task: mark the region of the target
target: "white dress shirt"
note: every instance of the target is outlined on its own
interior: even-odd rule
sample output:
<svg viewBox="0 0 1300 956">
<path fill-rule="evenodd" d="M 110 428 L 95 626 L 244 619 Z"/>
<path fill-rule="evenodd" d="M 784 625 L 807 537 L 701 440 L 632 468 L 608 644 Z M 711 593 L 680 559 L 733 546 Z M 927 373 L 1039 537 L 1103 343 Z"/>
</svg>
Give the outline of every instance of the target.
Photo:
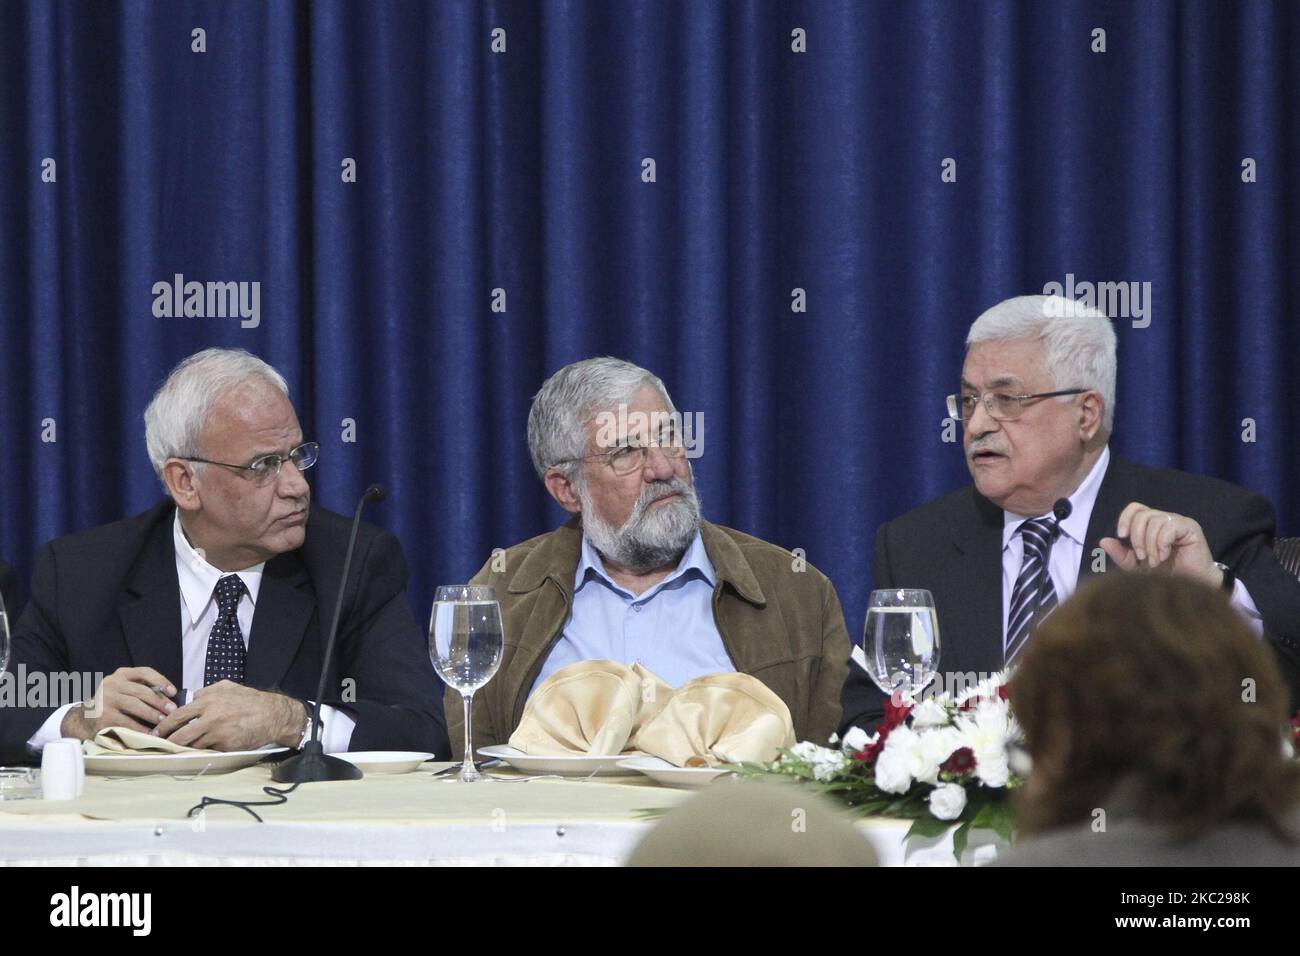
<svg viewBox="0 0 1300 956">
<path fill-rule="evenodd" d="M 203 555 L 191 546 L 181 527 L 178 510 L 172 527 L 176 569 L 181 600 L 179 611 L 180 637 L 182 648 L 183 672 L 176 699 L 180 704 L 189 703 L 203 686 L 209 636 L 219 614 L 215 591 L 218 581 L 227 574 L 208 563 Z M 248 647 L 253 618 L 265 566 L 265 562 L 234 572 L 246 586 L 236 611 L 244 645 Z M 321 740 L 326 753 L 346 751 L 356 722 L 347 714 L 326 704 L 322 709 Z M 74 704 L 68 704 L 54 712 L 28 742 L 28 748 L 37 753 L 50 741 L 59 739 L 63 718 Z"/>
<path fill-rule="evenodd" d="M 1072 510 L 1069 516 L 1060 523 L 1060 534 L 1051 548 L 1048 566 L 1058 603 L 1065 601 L 1076 589 L 1089 522 L 1110 460 L 1109 446 L 1106 446 L 1088 474 L 1069 498 Z M 1024 554 L 1023 537 L 1016 531 L 1027 518 L 1004 510 L 1004 523 L 1002 557 L 1002 629 L 1005 643 L 1007 621 L 1013 589 L 1020 572 Z M 1262 617 L 1242 581 L 1236 579 L 1231 601 L 1245 616 L 1257 635 L 1263 635 Z M 1039 517 L 1051 519 L 1053 515 L 1049 512 Z M 1110 556 L 1104 556 L 1109 566 Z"/>
</svg>

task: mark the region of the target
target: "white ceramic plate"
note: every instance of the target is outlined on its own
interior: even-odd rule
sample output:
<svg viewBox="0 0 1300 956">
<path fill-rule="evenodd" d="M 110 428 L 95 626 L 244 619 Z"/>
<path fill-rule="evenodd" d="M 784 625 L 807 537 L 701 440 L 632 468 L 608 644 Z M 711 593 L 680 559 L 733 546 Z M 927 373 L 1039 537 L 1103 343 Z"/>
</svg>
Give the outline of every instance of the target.
<svg viewBox="0 0 1300 956">
<path fill-rule="evenodd" d="M 532 774 L 555 774 L 567 776 L 613 775 L 628 776 L 630 771 L 618 765 L 624 759 L 623 755 L 592 756 L 549 755 L 529 755 L 505 744 L 479 748 L 478 753 L 486 757 L 500 759 L 515 769 Z"/>
<path fill-rule="evenodd" d="M 391 752 L 376 751 L 372 752 L 345 752 L 330 755 L 353 764 L 365 774 L 400 774 L 414 771 L 425 761 L 433 759 L 434 754 L 414 752 Z"/>
<path fill-rule="evenodd" d="M 698 788 L 708 785 L 720 776 L 728 774 L 733 771 L 709 767 L 684 768 L 676 766 L 661 758 L 650 756 L 642 756 L 622 759 L 619 763 L 620 767 L 644 774 L 662 785 L 679 788 Z"/>
<path fill-rule="evenodd" d="M 85 769 L 88 774 L 111 776 L 140 776 L 154 774 L 200 774 L 208 775 L 232 772 L 253 765 L 268 755 L 289 751 L 285 746 L 258 750 L 220 753 L 140 754 L 85 756 Z"/>
</svg>

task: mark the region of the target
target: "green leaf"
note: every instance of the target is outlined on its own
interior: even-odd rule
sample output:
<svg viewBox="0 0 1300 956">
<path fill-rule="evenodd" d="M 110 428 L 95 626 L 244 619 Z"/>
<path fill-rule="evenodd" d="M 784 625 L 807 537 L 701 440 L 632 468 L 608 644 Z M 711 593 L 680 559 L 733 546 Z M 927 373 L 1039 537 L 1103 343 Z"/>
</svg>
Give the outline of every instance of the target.
<svg viewBox="0 0 1300 956">
<path fill-rule="evenodd" d="M 974 822 L 970 820 L 966 820 L 960 824 L 953 834 L 953 848 L 954 856 L 960 865 L 962 856 L 966 849 L 971 828 Z"/>
<path fill-rule="evenodd" d="M 854 805 L 859 812 L 865 815 L 879 815 L 888 805 L 886 801 L 880 800 L 873 800 Z"/>
<path fill-rule="evenodd" d="M 989 824 L 998 836 L 1009 843 L 1014 842 L 1015 828 L 1015 815 L 1012 806 L 1006 802 L 1000 802 L 989 805 L 990 820 Z"/>
<path fill-rule="evenodd" d="M 944 834 L 951 825 L 951 821 L 942 821 L 926 813 L 925 817 L 917 817 L 913 822 L 904 839 L 909 839 L 914 835 L 924 837 L 938 837 Z"/>
<path fill-rule="evenodd" d="M 980 804 L 975 808 L 975 812 L 970 817 L 970 825 L 973 827 L 986 828 L 992 828 L 993 824 L 993 810 L 995 804 L 985 802 Z M 970 808 L 968 805 L 968 812 Z"/>
</svg>

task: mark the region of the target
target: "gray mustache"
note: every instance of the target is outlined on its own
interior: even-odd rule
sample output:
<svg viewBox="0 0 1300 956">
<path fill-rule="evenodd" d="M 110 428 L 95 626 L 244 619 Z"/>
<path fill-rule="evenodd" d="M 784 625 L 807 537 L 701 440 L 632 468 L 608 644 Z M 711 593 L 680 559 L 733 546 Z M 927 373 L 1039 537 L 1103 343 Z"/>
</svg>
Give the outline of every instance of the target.
<svg viewBox="0 0 1300 956">
<path fill-rule="evenodd" d="M 681 478 L 674 478 L 669 481 L 660 481 L 646 486 L 637 502 L 632 516 L 634 520 L 641 517 L 650 504 L 659 499 L 673 493 L 678 493 L 685 499 L 689 499 L 691 490 Z"/>
</svg>

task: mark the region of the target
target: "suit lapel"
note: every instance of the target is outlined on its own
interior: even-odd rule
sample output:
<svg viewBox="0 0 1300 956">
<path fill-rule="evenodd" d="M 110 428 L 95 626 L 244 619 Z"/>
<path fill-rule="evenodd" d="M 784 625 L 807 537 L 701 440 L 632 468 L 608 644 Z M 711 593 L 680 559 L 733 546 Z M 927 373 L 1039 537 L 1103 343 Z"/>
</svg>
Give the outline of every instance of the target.
<svg viewBox="0 0 1300 956">
<path fill-rule="evenodd" d="M 551 650 L 558 641 L 565 623 L 571 613 L 572 595 L 562 586 L 559 578 L 543 582 L 515 654 L 516 665 L 511 668 L 512 674 L 518 675 L 518 684 L 506 691 L 513 697 L 510 717 L 512 728 L 519 725 L 531 689 Z M 572 581 L 576 566 L 570 570 L 568 580 Z"/>
<path fill-rule="evenodd" d="M 1119 516 L 1124 507 L 1133 500 L 1141 500 L 1132 467 L 1112 453 L 1090 517 L 1078 575 L 1078 585 L 1082 583 L 1093 574 L 1093 556 L 1101 538 L 1114 536 Z"/>
<path fill-rule="evenodd" d="M 182 623 L 179 586 L 175 563 L 175 551 L 172 541 L 172 509 L 165 509 L 165 518 L 160 518 L 148 536 L 139 558 L 128 574 L 118 614 L 131 665 L 153 667 L 180 689 L 184 680 L 181 637 Z"/>
<path fill-rule="evenodd" d="M 284 678 L 302 642 L 317 605 L 305 566 L 296 551 L 277 556 L 266 564 L 249 635 L 245 680 L 249 686 L 264 689 L 278 687 Z"/>
<path fill-rule="evenodd" d="M 1002 659 L 1002 534 L 1004 522 L 1002 510 L 971 488 L 974 507 L 968 514 L 968 519 L 952 529 L 952 540 L 955 551 L 953 593 L 962 595 L 962 607 L 954 620 L 940 622 L 941 644 L 941 667 L 949 671 L 952 667 L 943 665 L 942 636 L 946 631 L 952 635 L 948 646 L 962 649 L 969 660 L 984 662 Z M 966 662 L 959 660 L 951 662 L 960 665 Z"/>
</svg>

